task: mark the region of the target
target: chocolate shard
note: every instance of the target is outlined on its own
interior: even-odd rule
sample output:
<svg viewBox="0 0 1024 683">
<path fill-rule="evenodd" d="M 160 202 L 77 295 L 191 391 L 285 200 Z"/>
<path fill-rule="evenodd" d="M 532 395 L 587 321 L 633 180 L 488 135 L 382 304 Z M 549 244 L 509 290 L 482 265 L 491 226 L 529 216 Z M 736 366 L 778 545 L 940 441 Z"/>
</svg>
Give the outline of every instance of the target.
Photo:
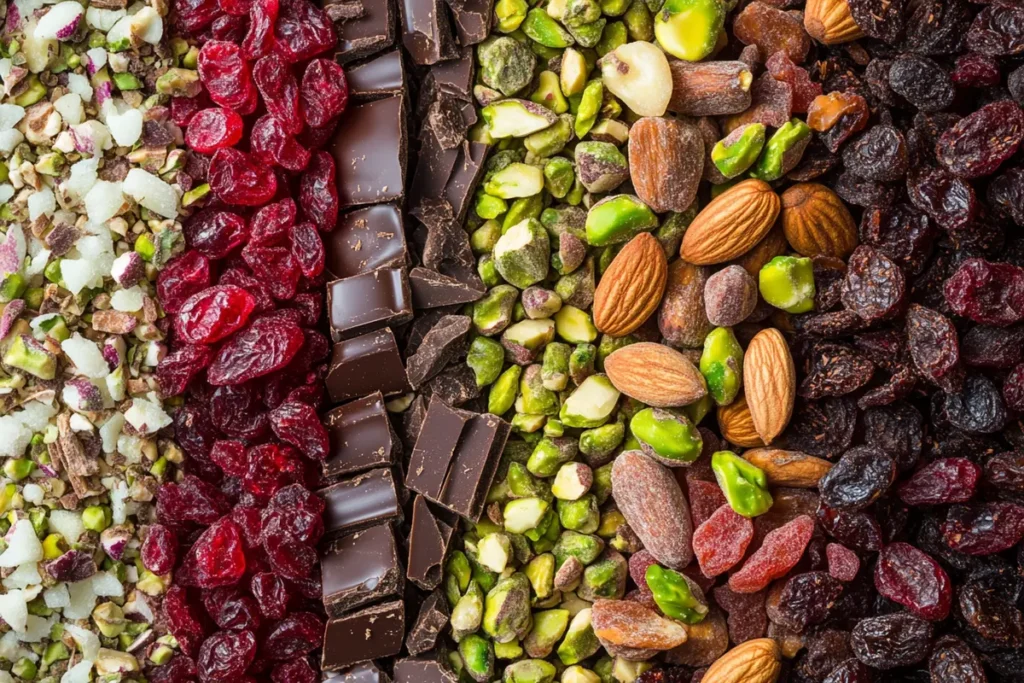
<svg viewBox="0 0 1024 683">
<path fill-rule="evenodd" d="M 480 299 L 486 291 L 468 286 L 452 278 L 422 267 L 416 267 L 411 270 L 409 277 L 414 309 L 420 310 L 466 304 Z"/>
<path fill-rule="evenodd" d="M 404 602 L 399 600 L 379 605 L 371 606 L 358 612 L 329 620 L 325 629 L 321 668 L 325 671 L 341 670 L 363 662 L 399 654 L 403 645 L 405 630 Z"/>
<path fill-rule="evenodd" d="M 461 224 L 467 214 L 471 200 L 484 174 L 484 166 L 489 146 L 483 143 L 475 142 L 470 142 L 459 148 L 459 155 L 453 168 L 452 174 L 445 186 L 444 196 L 451 207 L 456 222 Z"/>
<path fill-rule="evenodd" d="M 335 59 L 342 64 L 374 54 L 394 45 L 396 38 L 397 12 L 394 0 L 364 0 L 357 2 L 350 0 L 342 0 L 340 9 L 332 10 L 332 2 L 325 0 L 325 11 L 335 20 L 339 41 Z M 362 12 L 352 17 L 353 6 L 361 6 Z"/>
<path fill-rule="evenodd" d="M 403 27 L 403 44 L 417 65 L 431 65 L 444 60 L 457 58 L 458 50 L 444 5 L 441 0 L 401 0 Z"/>
<path fill-rule="evenodd" d="M 367 662 L 352 667 L 340 672 L 324 672 L 324 680 L 333 683 L 392 683 L 392 679 L 373 662 Z"/>
<path fill-rule="evenodd" d="M 437 139 L 442 148 L 446 150 L 454 149 L 464 142 L 468 127 L 462 112 L 462 107 L 465 103 L 461 102 L 454 97 L 440 91 L 428 110 L 425 126 Z"/>
<path fill-rule="evenodd" d="M 455 170 L 459 155 L 459 149 L 444 149 L 437 137 L 430 132 L 429 127 L 425 127 L 422 133 L 419 153 L 409 192 L 410 212 L 429 227 L 455 221 L 454 211 L 443 206 L 435 206 L 434 203 L 447 201 L 444 196 L 447 185 Z"/>
<path fill-rule="evenodd" d="M 423 250 L 423 265 L 452 278 L 472 288 L 481 290 L 486 289 L 476 269 L 476 262 L 471 249 L 468 234 L 456 221 L 444 225 L 428 226 L 427 238 Z"/>
<path fill-rule="evenodd" d="M 384 327 L 403 323 L 412 319 L 413 311 L 410 288 L 405 268 L 382 268 L 374 271 L 334 281 L 327 285 L 327 305 L 332 338 L 338 341 Z"/>
<path fill-rule="evenodd" d="M 349 535 L 329 543 L 321 559 L 323 595 L 324 606 L 330 616 L 338 617 L 352 610 L 388 597 L 401 595 L 403 585 L 403 573 L 398 557 L 394 530 L 390 524 L 382 524 Z"/>
<path fill-rule="evenodd" d="M 341 215 L 335 230 L 325 237 L 326 268 L 335 278 L 344 278 L 373 271 L 385 267 L 401 267 L 407 264 L 408 254 L 401 210 L 394 204 L 380 204 L 353 210 Z"/>
<path fill-rule="evenodd" d="M 444 663 L 435 659 L 418 659 L 411 658 L 398 661 L 394 666 L 394 683 L 458 683 L 458 676 Z"/>
<path fill-rule="evenodd" d="M 406 82 L 404 64 L 400 50 L 393 50 L 382 55 L 374 57 L 364 62 L 349 66 L 345 73 L 349 89 L 350 97 L 359 100 L 377 99 L 381 97 L 399 95 L 403 92 Z"/>
<path fill-rule="evenodd" d="M 366 12 L 365 6 L 361 0 L 339 0 L 339 1 L 326 4 L 325 11 L 331 21 L 338 22 L 350 21 L 364 16 Z"/>
<path fill-rule="evenodd" d="M 472 103 L 472 92 L 475 69 L 474 49 L 469 45 L 462 47 L 458 58 L 439 63 L 431 67 L 427 77 L 436 89 Z"/>
<path fill-rule="evenodd" d="M 421 655 L 435 648 L 442 633 L 450 618 L 450 614 L 446 598 L 441 591 L 434 591 L 424 602 L 413 625 L 406 638 L 406 648 L 411 655 Z"/>
<path fill-rule="evenodd" d="M 389 467 L 395 464 L 402 451 L 402 446 L 392 425 L 385 408 L 383 395 L 378 391 L 368 396 L 349 402 L 330 411 L 325 415 L 323 421 L 331 439 L 331 447 L 328 457 L 323 463 L 323 472 L 327 480 L 377 467 Z"/>
<path fill-rule="evenodd" d="M 337 166 L 338 199 L 340 208 L 397 201 L 403 198 L 405 190 L 404 183 L 407 153 L 407 136 L 404 97 L 399 95 L 356 105 L 347 109 L 344 126 L 340 126 L 334 138 L 331 151 Z"/>
<path fill-rule="evenodd" d="M 414 446 L 427 412 L 428 402 L 426 398 L 418 392 L 412 402 L 401 417 L 401 435 L 403 446 L 410 453 Z"/>
<path fill-rule="evenodd" d="M 457 526 L 457 520 L 435 512 L 424 497 L 418 496 L 414 499 L 408 546 L 407 578 L 423 590 L 433 590 L 439 586 L 442 580 L 444 563 Z"/>
<path fill-rule="evenodd" d="M 467 422 L 473 417 L 471 413 L 454 408 L 440 400 L 431 400 L 429 405 L 411 455 L 405 482 L 406 487 L 432 500 L 437 500 L 440 496 L 451 464 L 455 458 L 460 436 Z"/>
<path fill-rule="evenodd" d="M 472 324 L 469 316 L 449 315 L 441 318 L 425 335 L 415 354 L 408 357 L 406 365 L 408 378 L 414 389 L 438 374 L 450 363 L 466 352 L 466 339 Z"/>
<path fill-rule="evenodd" d="M 427 385 L 432 395 L 453 406 L 462 406 L 480 396 L 480 389 L 477 384 L 475 374 L 465 363 L 459 363 L 446 368 L 429 381 Z"/>
<path fill-rule="evenodd" d="M 385 328 L 337 343 L 333 347 L 326 380 L 328 393 L 333 403 L 338 403 L 378 391 L 387 396 L 408 392 L 410 387 L 393 332 L 389 328 Z"/>
<path fill-rule="evenodd" d="M 463 46 L 471 46 L 483 42 L 489 35 L 493 11 L 493 0 L 465 0 L 460 8 L 453 7 L 453 13 L 455 21 L 455 26 L 459 44 Z"/>
<path fill-rule="evenodd" d="M 397 523 L 402 521 L 403 513 L 395 480 L 390 470 L 382 468 L 365 473 L 351 479 L 343 481 L 318 491 L 318 495 L 324 499 L 326 506 L 323 518 L 325 529 L 325 538 L 335 538 L 379 524 L 392 522 Z"/>
</svg>

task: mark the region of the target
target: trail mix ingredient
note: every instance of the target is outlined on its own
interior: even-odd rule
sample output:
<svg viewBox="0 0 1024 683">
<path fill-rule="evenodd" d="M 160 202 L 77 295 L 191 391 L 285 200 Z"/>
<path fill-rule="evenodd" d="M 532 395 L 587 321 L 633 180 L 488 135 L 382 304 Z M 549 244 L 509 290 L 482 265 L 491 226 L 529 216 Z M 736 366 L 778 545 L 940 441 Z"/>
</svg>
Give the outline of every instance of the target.
<svg viewBox="0 0 1024 683">
<path fill-rule="evenodd" d="M 465 226 L 486 293 L 472 305 L 468 363 L 486 408 L 513 428 L 482 520 L 465 523 L 460 548 L 449 556 L 443 589 L 452 611 L 450 664 L 460 677 L 480 681 L 581 682 L 870 681 L 894 674 L 934 681 L 1017 679 L 1022 665 L 1021 558 L 1024 512 L 1018 500 L 1023 397 L 1019 326 L 1024 319 L 1021 179 L 1020 27 L 1024 19 L 1019 3 L 820 1 L 797 3 L 553 1 L 537 7 L 501 0 L 491 36 L 476 48 L 479 119 L 468 131 L 469 140 L 492 146 Z"/>
</svg>

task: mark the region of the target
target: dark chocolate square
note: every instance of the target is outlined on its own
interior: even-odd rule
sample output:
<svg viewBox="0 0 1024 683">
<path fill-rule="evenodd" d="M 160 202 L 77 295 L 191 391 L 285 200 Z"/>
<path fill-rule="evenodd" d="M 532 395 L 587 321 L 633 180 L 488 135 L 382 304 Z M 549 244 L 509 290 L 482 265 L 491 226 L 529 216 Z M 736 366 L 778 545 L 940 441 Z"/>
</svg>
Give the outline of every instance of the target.
<svg viewBox="0 0 1024 683">
<path fill-rule="evenodd" d="M 428 409 L 411 455 L 405 483 L 408 488 L 431 499 L 439 498 L 445 482 L 450 464 L 457 450 L 460 436 L 467 422 L 472 418 L 472 414 L 452 407 L 442 401 L 434 399 L 430 402 Z"/>
<path fill-rule="evenodd" d="M 400 324 L 411 320 L 413 316 L 411 296 L 407 273 L 404 268 L 381 268 L 369 273 L 364 273 L 331 282 L 327 285 L 327 299 L 328 315 L 333 341 L 338 341 L 384 327 Z"/>
<path fill-rule="evenodd" d="M 424 659 L 408 658 L 396 662 L 394 668 L 394 683 L 458 683 L 458 677 L 446 664 L 436 659 Z"/>
<path fill-rule="evenodd" d="M 442 579 L 443 567 L 457 522 L 451 519 L 445 521 L 437 514 L 424 497 L 418 495 L 413 502 L 412 518 L 409 535 L 407 565 L 407 578 L 423 590 L 433 590 L 439 586 Z"/>
<path fill-rule="evenodd" d="M 352 610 L 388 597 L 400 595 L 403 587 L 403 574 L 397 552 L 397 545 L 393 528 L 390 524 L 382 524 L 348 535 L 328 544 L 322 556 L 321 567 L 324 606 L 330 616 L 335 617 L 340 616 Z"/>
<path fill-rule="evenodd" d="M 350 96 L 356 100 L 375 99 L 386 96 L 402 94 L 405 84 L 405 71 L 401 51 L 394 50 L 360 63 L 348 66 L 345 72 Z"/>
<path fill-rule="evenodd" d="M 325 630 L 321 668 L 325 671 L 341 670 L 363 662 L 399 654 L 403 645 L 405 630 L 404 602 L 400 600 L 366 608 L 358 612 L 329 620 Z"/>
<path fill-rule="evenodd" d="M 344 278 L 372 271 L 384 267 L 403 267 L 408 258 L 402 213 L 395 204 L 380 204 L 354 210 L 341 215 L 335 230 L 325 236 L 326 268 L 335 278 Z"/>
<path fill-rule="evenodd" d="M 411 390 L 393 332 L 389 328 L 385 328 L 336 343 L 333 347 L 326 380 L 329 397 L 336 404 L 377 391 L 386 396 L 407 392 Z"/>
<path fill-rule="evenodd" d="M 363 12 L 361 16 L 335 23 L 339 40 L 336 58 L 339 63 L 344 63 L 379 52 L 394 44 L 396 37 L 397 12 L 394 0 L 362 0 Z M 325 5 L 330 5 L 329 0 L 325 0 Z"/>
<path fill-rule="evenodd" d="M 325 415 L 323 421 L 330 437 L 331 447 L 329 455 L 323 464 L 324 476 L 331 479 L 377 467 L 388 467 L 395 464 L 396 457 L 401 451 L 401 443 L 397 438 L 385 408 L 383 394 L 377 392 L 369 396 L 355 400 L 333 409 Z"/>
<path fill-rule="evenodd" d="M 323 519 L 325 530 L 325 538 L 334 538 L 361 530 L 380 523 L 401 522 L 403 515 L 395 480 L 390 470 L 382 468 L 365 473 L 351 479 L 343 481 L 318 491 L 318 495 L 324 499 L 326 505 Z"/>
<path fill-rule="evenodd" d="M 351 106 L 346 110 L 344 121 L 335 135 L 331 150 L 336 162 L 339 207 L 343 209 L 354 206 L 399 201 L 404 197 L 407 143 L 404 96 L 400 95 Z"/>
<path fill-rule="evenodd" d="M 431 270 L 424 268 L 418 267 L 411 270 L 409 277 L 414 309 L 418 310 L 444 307 L 469 303 L 479 300 L 485 294 L 484 290 L 475 289 L 454 279 Z"/>
</svg>

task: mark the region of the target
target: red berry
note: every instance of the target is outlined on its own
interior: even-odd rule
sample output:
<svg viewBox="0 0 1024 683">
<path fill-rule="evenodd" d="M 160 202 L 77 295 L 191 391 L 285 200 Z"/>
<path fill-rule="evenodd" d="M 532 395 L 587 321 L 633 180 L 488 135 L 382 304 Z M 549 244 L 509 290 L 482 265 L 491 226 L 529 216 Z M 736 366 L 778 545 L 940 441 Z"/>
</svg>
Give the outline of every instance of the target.
<svg viewBox="0 0 1024 683">
<path fill-rule="evenodd" d="M 296 139 L 286 131 L 281 122 L 275 116 L 267 115 L 259 118 L 253 126 L 251 133 L 251 146 L 253 155 L 267 163 L 279 166 L 293 172 L 301 171 L 308 165 L 310 158 L 310 152 L 300 145 Z"/>
<path fill-rule="evenodd" d="M 198 59 L 198 70 L 202 82 L 214 102 L 243 115 L 253 113 L 257 104 L 257 92 L 248 63 L 244 60 L 239 45 L 218 39 L 206 43 L 200 51 Z"/>
<path fill-rule="evenodd" d="M 260 59 L 253 67 L 253 76 L 269 113 L 284 127 L 285 131 L 291 135 L 299 134 L 304 126 L 300 105 L 299 86 L 288 65 L 276 54 L 272 53 Z"/>
<path fill-rule="evenodd" d="M 221 631 L 207 638 L 201 647 L 197 661 L 200 680 L 204 683 L 237 683 L 256 656 L 257 645 L 255 636 L 249 631 Z"/>
<path fill-rule="evenodd" d="M 245 326 L 255 306 L 255 298 L 243 289 L 230 285 L 216 285 L 196 294 L 189 298 L 175 317 L 175 332 L 183 341 L 193 344 L 213 344 L 226 338 Z"/>
<path fill-rule="evenodd" d="M 322 151 L 314 153 L 301 179 L 299 200 L 305 214 L 322 232 L 331 232 L 336 226 L 339 207 L 335 174 L 335 161 L 329 153 Z"/>
<path fill-rule="evenodd" d="M 144 566 L 150 571 L 158 575 L 163 575 L 168 573 L 173 569 L 177 559 L 178 543 L 175 533 L 167 527 L 159 524 L 148 526 L 146 537 L 141 548 L 141 558 Z"/>
<path fill-rule="evenodd" d="M 241 117 L 233 111 L 219 107 L 199 110 L 190 120 L 185 138 L 187 144 L 196 151 L 206 154 L 212 153 L 223 147 L 231 147 L 238 143 L 242 136 L 244 125 Z"/>
<path fill-rule="evenodd" d="M 252 156 L 232 148 L 223 148 L 216 151 L 210 163 L 209 174 L 209 183 L 212 189 L 221 200 L 228 204 L 251 206 L 259 206 L 271 200 L 277 192 L 277 179 L 272 170 Z"/>
<path fill-rule="evenodd" d="M 307 124 L 314 128 L 324 127 L 345 111 L 349 91 L 343 68 L 335 62 L 325 59 L 315 59 L 307 66 L 302 78 L 301 88 L 302 112 Z"/>
</svg>

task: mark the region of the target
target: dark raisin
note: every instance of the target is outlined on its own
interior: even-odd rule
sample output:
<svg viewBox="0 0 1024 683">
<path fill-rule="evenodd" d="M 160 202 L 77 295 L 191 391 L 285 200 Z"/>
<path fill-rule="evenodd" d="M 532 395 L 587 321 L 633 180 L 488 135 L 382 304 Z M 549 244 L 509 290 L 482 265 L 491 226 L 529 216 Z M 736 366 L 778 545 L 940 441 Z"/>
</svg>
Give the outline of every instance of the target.
<svg viewBox="0 0 1024 683">
<path fill-rule="evenodd" d="M 984 479 L 987 484 L 996 488 L 1017 493 L 1024 493 L 1024 453 L 1015 451 L 997 454 L 984 461 Z"/>
<path fill-rule="evenodd" d="M 1010 369 L 1024 360 L 1024 325 L 1019 324 L 1004 328 L 981 325 L 971 328 L 961 339 L 961 352 L 965 363 L 970 366 L 986 368 Z"/>
<path fill-rule="evenodd" d="M 1024 507 L 1009 502 L 990 502 L 971 505 L 954 505 L 948 510 L 946 521 L 941 524 L 942 534 L 948 546 L 959 552 L 971 555 L 987 555 L 1011 548 L 1024 539 Z"/>
<path fill-rule="evenodd" d="M 869 322 L 891 317 L 899 313 L 902 307 L 906 291 L 906 285 L 903 273 L 893 261 L 868 245 L 860 245 L 850 257 L 847 273 L 842 290 L 842 300 L 845 307 L 855 312 Z"/>
<path fill-rule="evenodd" d="M 894 461 L 882 451 L 872 447 L 862 446 L 848 450 L 825 476 L 819 480 L 819 489 L 823 503 L 834 509 L 848 511 L 855 511 L 863 509 L 879 498 L 892 484 L 896 474 L 896 467 Z"/>
<path fill-rule="evenodd" d="M 898 204 L 888 207 L 870 208 L 864 212 L 859 231 L 862 242 L 872 246 L 899 265 L 910 275 L 917 275 L 923 270 L 931 254 L 936 233 L 927 216 L 904 204 Z"/>
<path fill-rule="evenodd" d="M 889 206 L 897 201 L 898 193 L 895 187 L 864 179 L 848 172 L 842 172 L 834 182 L 834 189 L 839 196 L 848 203 L 863 207 L 884 206 Z"/>
<path fill-rule="evenodd" d="M 785 447 L 820 457 L 831 459 L 837 458 L 852 445 L 857 419 L 856 405 L 847 398 L 839 398 L 816 401 L 801 401 L 796 405 L 792 419 L 781 440 Z"/>
<path fill-rule="evenodd" d="M 869 382 L 874 371 L 874 365 L 850 346 L 833 343 L 819 343 L 814 346 L 810 355 L 810 365 L 798 392 L 801 396 L 813 399 L 843 396 L 855 391 Z"/>
<path fill-rule="evenodd" d="M 1014 648 L 1024 646 L 1024 617 L 1018 608 L 976 584 L 970 584 L 961 589 L 958 600 L 959 612 L 967 628 L 964 634 L 977 648 L 988 651 L 999 648 Z"/>
<path fill-rule="evenodd" d="M 849 5 L 850 11 L 857 25 L 869 36 L 890 43 L 895 43 L 903 31 L 905 23 L 905 7 L 908 0 L 899 0 L 895 2 L 889 2 L 882 0 L 850 0 Z"/>
<path fill-rule="evenodd" d="M 865 664 L 874 668 L 886 670 L 918 663 L 927 657 L 929 644 L 932 636 L 932 628 L 930 623 L 911 614 L 905 613 L 895 613 L 861 620 L 854 628 L 851 635 L 851 646 L 856 657 Z"/>
<path fill-rule="evenodd" d="M 975 681 L 982 683 L 987 680 L 981 660 L 966 643 L 952 635 L 948 635 L 940 638 L 934 646 L 929 661 L 929 667 L 932 683 L 960 683 L 966 681 Z"/>
<path fill-rule="evenodd" d="M 949 422 L 954 426 L 967 432 L 985 434 L 998 432 L 1002 429 L 1008 418 L 1000 389 L 990 378 L 979 374 L 972 374 L 967 376 L 961 392 L 945 394 L 944 409 Z"/>
<path fill-rule="evenodd" d="M 862 178 L 879 182 L 889 182 L 899 180 L 906 174 L 909 164 L 908 150 L 903 134 L 891 125 L 877 125 L 870 128 L 844 148 L 842 155 L 845 166 L 848 171 Z"/>
<path fill-rule="evenodd" d="M 989 207 L 999 216 L 1013 221 L 1017 226 L 1024 227 L 1024 168 L 1012 168 L 1005 171 L 993 179 L 989 185 L 986 194 Z M 1024 87 L 1024 67 L 1018 70 L 1022 76 L 1022 87 Z"/>
<path fill-rule="evenodd" d="M 783 619 L 782 624 L 790 627 L 799 632 L 804 630 L 807 626 L 822 622 L 843 590 L 840 582 L 825 571 L 813 571 L 794 575 L 787 579 L 781 590 L 776 608 Z"/>
<path fill-rule="evenodd" d="M 903 472 L 914 467 L 920 457 L 923 447 L 925 427 L 924 419 L 920 412 L 910 403 L 899 401 L 887 406 L 868 409 L 863 416 L 863 424 L 866 444 L 877 448 L 893 457 L 899 469 Z"/>
<path fill-rule="evenodd" d="M 925 168 L 911 172 L 907 180 L 908 195 L 914 206 L 926 213 L 941 226 L 950 229 L 962 228 L 970 225 L 979 211 L 974 191 L 970 184 L 941 168 Z"/>
<path fill-rule="evenodd" d="M 873 683 L 875 679 L 873 670 L 857 659 L 851 658 L 839 664 L 821 683 Z"/>
<path fill-rule="evenodd" d="M 1016 55 L 1024 52 L 1024 7 L 1012 2 L 997 2 L 983 9 L 975 18 L 967 34 L 967 41 L 971 48 L 985 55 L 998 56 Z"/>
<path fill-rule="evenodd" d="M 972 14 L 966 0 L 908 0 L 905 47 L 913 52 L 931 55 L 950 54 L 960 51 Z"/>
<path fill-rule="evenodd" d="M 918 109 L 925 112 L 935 112 L 943 110 L 952 103 L 956 91 L 949 75 L 935 60 L 915 54 L 901 54 L 893 61 L 889 75 L 889 82 L 892 89 Z"/>
<path fill-rule="evenodd" d="M 955 327 L 946 317 L 935 311 L 912 303 L 907 316 L 907 331 L 909 348 L 915 365 L 922 375 L 946 391 L 957 391 L 962 387 L 964 374 L 960 362 L 958 338 Z"/>
</svg>

